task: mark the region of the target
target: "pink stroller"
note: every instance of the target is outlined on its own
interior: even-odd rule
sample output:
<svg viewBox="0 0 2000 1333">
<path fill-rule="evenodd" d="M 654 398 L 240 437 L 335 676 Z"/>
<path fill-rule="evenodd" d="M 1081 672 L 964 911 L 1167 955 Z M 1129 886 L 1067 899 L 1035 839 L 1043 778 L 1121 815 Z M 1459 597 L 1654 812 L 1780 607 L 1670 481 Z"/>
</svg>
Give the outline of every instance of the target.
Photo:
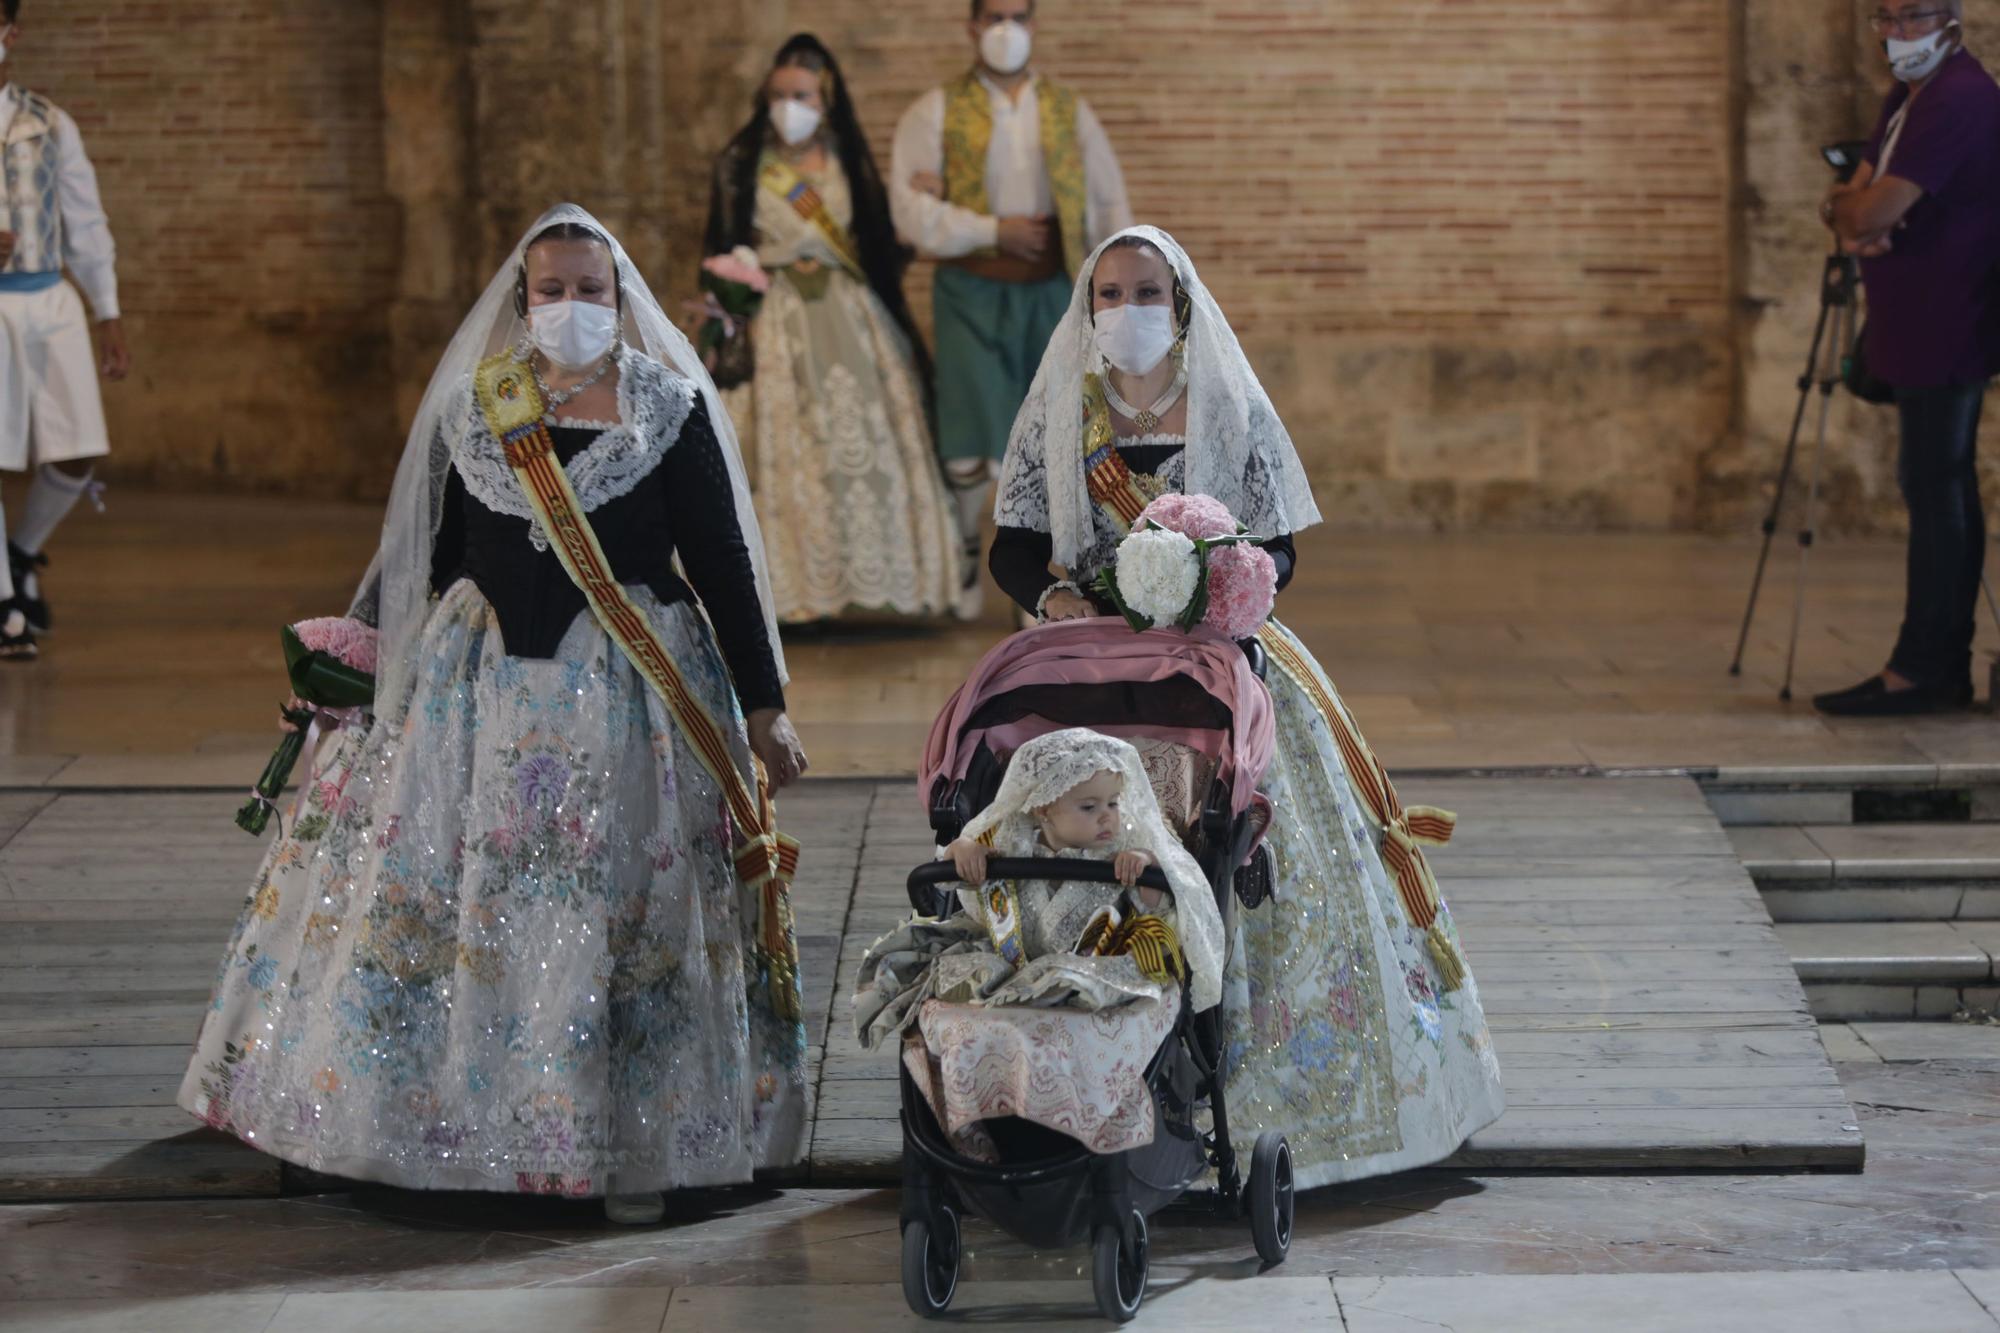
<svg viewBox="0 0 2000 1333">
<path fill-rule="evenodd" d="M 1121 622 L 1100 619 L 1057 623 L 1017 634 L 992 650 L 944 708 L 930 734 L 919 784 L 939 843 L 949 842 L 996 794 L 1008 758 L 1025 740 L 1064 727 L 1087 726 L 1138 746 L 1162 808 L 1205 872 L 1227 924 L 1238 902 L 1255 909 L 1270 895 L 1271 864 L 1261 838 L 1271 811 L 1257 787 L 1273 750 L 1274 724 L 1258 643 L 1240 644 L 1207 632 L 1133 631 Z M 934 1317 L 949 1308 L 959 1276 L 962 1216 L 971 1211 L 1038 1249 L 1092 1243 L 1094 1290 L 1103 1315 L 1121 1323 L 1137 1315 L 1149 1268 L 1147 1219 L 1213 1169 L 1217 1210 L 1227 1218 L 1248 1217 L 1257 1253 L 1269 1265 L 1284 1260 L 1293 1220 L 1293 1177 L 1288 1143 L 1275 1131 L 1259 1136 L 1246 1180 L 1231 1146 L 1222 1077 L 1219 1009 L 1193 1015 L 1184 992 L 1176 1025 L 1145 1071 L 1158 1126 L 1152 1144 L 1102 1155 L 1052 1130 L 1012 1135 L 997 1164 L 960 1154 L 906 1068 L 901 1077 L 903 1286 L 913 1312 Z M 936 917 L 957 910 L 955 868 L 940 860 L 919 866 L 909 876 L 909 899 L 919 914 Z M 1003 858 L 990 862 L 989 874 L 1005 879 L 1112 877 L 1109 863 Z M 1168 887 L 1155 867 L 1141 884 Z"/>
</svg>

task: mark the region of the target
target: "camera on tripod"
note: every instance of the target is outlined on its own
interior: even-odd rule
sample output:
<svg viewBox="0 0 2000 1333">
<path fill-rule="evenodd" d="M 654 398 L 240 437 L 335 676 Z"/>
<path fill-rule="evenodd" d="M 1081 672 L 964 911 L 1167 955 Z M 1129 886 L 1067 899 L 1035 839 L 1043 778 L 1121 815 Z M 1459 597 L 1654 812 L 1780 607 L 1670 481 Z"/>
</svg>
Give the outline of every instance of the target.
<svg viewBox="0 0 2000 1333">
<path fill-rule="evenodd" d="M 1739 676 L 1782 508 L 1793 480 L 1801 433 L 1815 389 L 1819 400 L 1807 475 L 1802 522 L 1797 535 L 1799 554 L 1781 700 L 1790 701 L 1806 592 L 1807 559 L 1815 541 L 1814 521 L 1819 498 L 1821 467 L 1833 394 L 1843 384 L 1860 401 L 1880 404 L 1894 401 L 1894 389 L 1868 373 L 1862 361 L 1856 314 L 1860 284 L 1859 263 L 1836 241 L 1824 262 L 1819 293 L 1819 307 L 1804 370 L 1796 381 L 1798 397 L 1768 509 L 1761 525 L 1762 543 L 1729 674 Z M 1864 159 L 1870 142 L 1849 140 L 1822 146 L 1819 153 L 1843 186 L 1852 181 Z M 2000 601 L 1995 600 L 1992 587 L 1982 576 L 1981 583 L 1996 623 L 2000 623 Z M 2000 661 L 1993 663 L 1991 698 L 2000 701 Z"/>
<path fill-rule="evenodd" d="M 1848 184 L 1859 169 L 1868 146 L 1868 140 L 1850 140 L 1823 146 L 1820 150 L 1822 158 L 1835 171 L 1837 184 Z"/>
<path fill-rule="evenodd" d="M 1739 675 L 1781 511 L 1791 484 L 1802 430 L 1815 389 L 1820 397 L 1807 482 L 1802 526 L 1798 533 L 1799 559 L 1794 595 L 1790 638 L 1780 699 L 1790 701 L 1806 588 L 1806 560 L 1815 539 L 1813 523 L 1819 495 L 1821 462 L 1834 390 L 1852 377 L 1858 332 L 1855 312 L 1860 279 L 1858 262 L 1836 242 L 1822 269 L 1818 312 L 1804 371 L 1795 382 L 1799 394 L 1769 508 L 1761 525 L 1763 540 L 1729 673 Z M 1868 141 L 1841 141 L 1821 147 L 1820 154 L 1842 185 L 1851 182 L 1869 146 Z"/>
</svg>

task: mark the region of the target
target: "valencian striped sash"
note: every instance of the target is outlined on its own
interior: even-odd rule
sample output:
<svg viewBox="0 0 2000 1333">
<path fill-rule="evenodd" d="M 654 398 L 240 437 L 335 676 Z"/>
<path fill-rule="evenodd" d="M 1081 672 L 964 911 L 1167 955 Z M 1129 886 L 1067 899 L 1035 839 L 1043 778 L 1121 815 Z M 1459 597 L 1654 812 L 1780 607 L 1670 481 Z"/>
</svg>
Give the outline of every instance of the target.
<svg viewBox="0 0 2000 1333">
<path fill-rule="evenodd" d="M 1109 405 L 1100 378 L 1094 374 L 1085 376 L 1083 394 L 1085 471 L 1088 491 L 1120 533 L 1128 532 L 1150 501 L 1137 485 L 1128 466 L 1117 451 L 1115 434 L 1111 426 Z"/>
<path fill-rule="evenodd" d="M 1351 781 L 1379 835 L 1380 856 L 1396 885 L 1408 921 L 1425 936 L 1444 991 L 1457 990 L 1469 975 L 1465 959 L 1439 919 L 1442 895 L 1421 848 L 1447 844 L 1458 822 L 1455 814 L 1430 806 L 1403 807 L 1382 765 L 1336 702 L 1331 687 L 1317 667 L 1288 637 L 1267 626 L 1258 636 L 1270 660 L 1304 691 L 1326 722 Z"/>
<path fill-rule="evenodd" d="M 803 219 L 815 227 L 827 241 L 839 259 L 841 266 L 857 279 L 866 282 L 866 275 L 850 233 L 835 220 L 818 191 L 789 165 L 774 155 L 767 154 L 762 161 L 759 172 L 760 183 L 784 201 Z"/>
<path fill-rule="evenodd" d="M 507 352 L 482 362 L 473 376 L 476 399 L 567 573 L 581 589 L 598 621 L 665 703 L 679 731 L 725 795 L 732 828 L 734 869 L 743 886 L 760 892 L 757 957 L 766 972 L 772 1008 L 781 1017 L 796 1019 L 803 1015 L 789 889 L 800 858 L 798 842 L 779 833 L 766 779 L 759 770 L 755 792 L 735 762 L 725 732 L 690 690 L 676 663 L 616 578 L 556 453 L 545 422 L 542 398 L 530 368 Z"/>
</svg>

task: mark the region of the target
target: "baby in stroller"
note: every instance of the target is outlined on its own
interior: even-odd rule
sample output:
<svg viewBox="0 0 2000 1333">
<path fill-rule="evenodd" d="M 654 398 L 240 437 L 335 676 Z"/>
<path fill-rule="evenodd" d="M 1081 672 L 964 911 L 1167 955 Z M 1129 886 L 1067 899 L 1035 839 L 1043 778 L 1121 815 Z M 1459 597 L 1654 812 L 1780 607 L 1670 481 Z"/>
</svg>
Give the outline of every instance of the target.
<svg viewBox="0 0 2000 1333">
<path fill-rule="evenodd" d="M 1102 1154 L 1142 1146 L 1155 1134 L 1154 1105 L 1144 1072 L 1180 1013 L 1183 978 L 1196 1013 L 1215 1006 L 1221 994 L 1223 925 L 1213 892 L 1194 859 L 1169 830 L 1137 750 L 1130 743 L 1080 727 L 1032 738 L 1014 754 L 997 796 L 946 849 L 963 883 L 960 912 L 941 921 L 913 920 L 878 942 L 864 958 L 856 1001 L 857 1028 L 865 1045 L 901 1035 L 905 1067 L 961 1153 L 975 1161 L 1001 1160 L 997 1133 L 1024 1147 L 1038 1125 Z M 1111 862 L 1116 881 L 987 880 L 988 853 L 1010 858 L 1048 857 Z M 1139 886 L 1144 870 L 1163 871 L 1167 890 Z"/>
<path fill-rule="evenodd" d="M 942 710 L 929 736 L 918 785 L 944 856 L 913 868 L 907 886 L 915 915 L 868 950 L 852 1002 L 859 1040 L 898 1051 L 903 1163 L 901 1211 L 903 1293 L 914 1312 L 935 1317 L 951 1307 L 965 1250 L 960 1219 L 977 1216 L 1037 1250 L 1086 1246 L 1099 1310 L 1121 1323 L 1136 1316 L 1147 1289 L 1150 1216 L 1204 1182 L 1216 1217 L 1247 1222 L 1260 1260 L 1282 1263 L 1292 1238 L 1293 1190 L 1290 1149 L 1281 1130 L 1264 1130 L 1239 1148 L 1229 1130 L 1219 998 L 1233 914 L 1268 900 L 1271 859 L 1259 841 L 1271 811 L 1257 788 L 1271 757 L 1275 728 L 1258 648 L 1201 629 L 1132 631 L 1124 622 L 1096 618 L 1045 625 L 995 645 Z"/>
</svg>

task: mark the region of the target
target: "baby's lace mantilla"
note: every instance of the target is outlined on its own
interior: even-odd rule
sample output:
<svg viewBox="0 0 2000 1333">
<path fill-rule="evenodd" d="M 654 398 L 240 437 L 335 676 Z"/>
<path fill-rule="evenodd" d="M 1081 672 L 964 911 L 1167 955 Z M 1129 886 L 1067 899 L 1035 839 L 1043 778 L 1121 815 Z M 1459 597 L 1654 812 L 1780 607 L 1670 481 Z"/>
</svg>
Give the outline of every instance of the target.
<svg viewBox="0 0 2000 1333">
<path fill-rule="evenodd" d="M 627 348 L 617 392 L 621 423 L 605 430 L 565 468 L 586 513 L 627 494 L 656 467 L 677 438 L 693 407 L 697 387 L 659 362 Z M 532 521 L 534 512 L 502 450 L 471 398 L 468 384 L 463 429 L 451 457 L 471 495 L 492 512 Z M 539 525 L 531 525 L 531 532 L 540 535 Z"/>
</svg>

